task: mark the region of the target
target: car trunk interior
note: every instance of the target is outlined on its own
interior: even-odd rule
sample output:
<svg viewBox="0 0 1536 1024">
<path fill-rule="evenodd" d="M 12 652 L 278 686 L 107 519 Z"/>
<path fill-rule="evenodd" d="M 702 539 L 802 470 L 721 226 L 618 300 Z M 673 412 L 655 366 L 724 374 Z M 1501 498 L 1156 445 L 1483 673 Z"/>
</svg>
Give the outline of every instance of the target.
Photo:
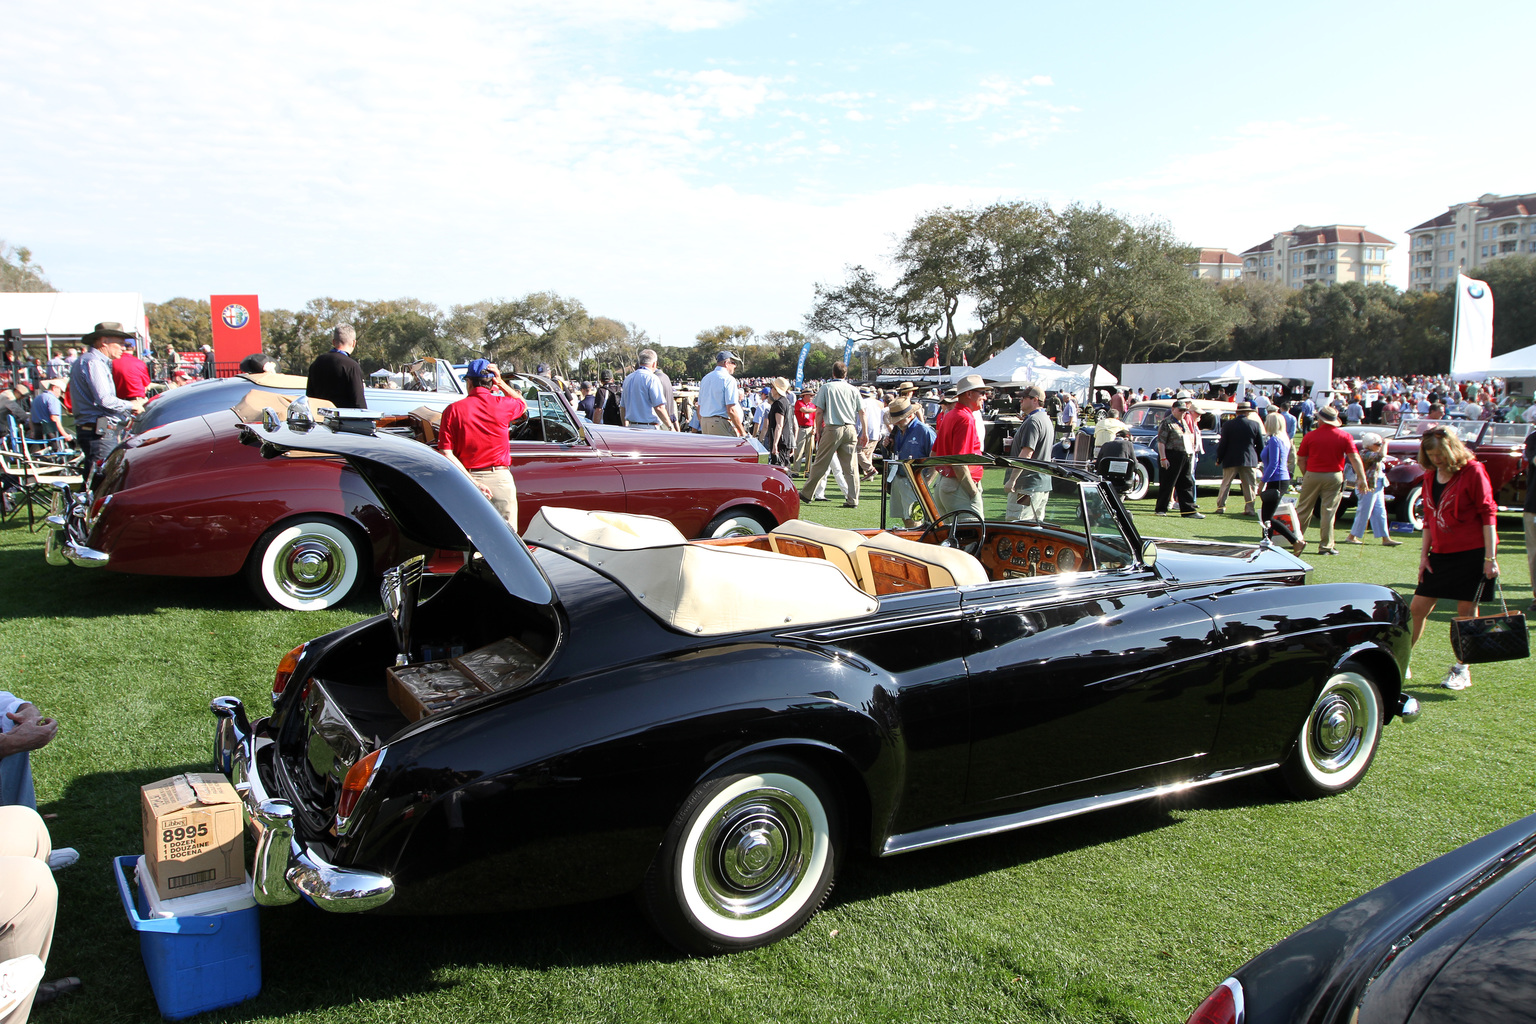
<svg viewBox="0 0 1536 1024">
<path fill-rule="evenodd" d="M 440 715 L 475 700 L 518 689 L 534 679 L 553 651 L 559 630 L 554 610 L 512 597 L 482 560 L 475 557 L 425 600 L 414 597 L 423 584 L 421 559 L 410 560 L 416 576 L 399 587 L 405 598 L 390 613 L 329 650 L 315 668 L 297 704 L 284 719 L 276 765 L 282 791 L 293 795 L 296 807 L 322 812 L 306 824 L 315 832 L 327 830 L 341 784 L 350 766 L 422 719 Z"/>
</svg>

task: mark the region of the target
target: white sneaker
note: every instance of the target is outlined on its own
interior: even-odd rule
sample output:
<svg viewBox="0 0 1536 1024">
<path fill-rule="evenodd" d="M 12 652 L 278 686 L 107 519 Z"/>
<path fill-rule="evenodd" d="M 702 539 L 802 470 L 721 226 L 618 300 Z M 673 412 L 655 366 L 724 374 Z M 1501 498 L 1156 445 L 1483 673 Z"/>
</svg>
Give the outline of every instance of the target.
<svg viewBox="0 0 1536 1024">
<path fill-rule="evenodd" d="M 0 1018 L 8 1015 L 36 990 L 44 975 L 44 965 L 36 955 L 27 954 L 0 963 Z"/>
<path fill-rule="evenodd" d="M 1457 662 L 1448 669 L 1446 676 L 1441 685 L 1445 688 L 1453 690 L 1462 690 L 1468 688 L 1472 683 L 1470 676 L 1469 666 Z"/>
<path fill-rule="evenodd" d="M 53 850 L 48 858 L 48 865 L 51 871 L 57 872 L 73 865 L 79 860 L 79 853 L 73 848 L 65 847 Z"/>
<path fill-rule="evenodd" d="M 1412 680 L 1413 676 L 1411 666 L 1405 668 L 1405 680 Z"/>
</svg>

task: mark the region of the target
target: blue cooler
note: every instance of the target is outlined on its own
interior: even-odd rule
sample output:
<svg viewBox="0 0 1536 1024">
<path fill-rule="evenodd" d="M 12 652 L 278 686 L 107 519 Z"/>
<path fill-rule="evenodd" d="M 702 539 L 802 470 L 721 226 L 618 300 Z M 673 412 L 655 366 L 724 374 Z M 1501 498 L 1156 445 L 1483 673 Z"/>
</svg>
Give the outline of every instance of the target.
<svg viewBox="0 0 1536 1024">
<path fill-rule="evenodd" d="M 244 1001 L 257 995 L 261 987 L 259 916 L 253 900 L 248 908 L 213 914 L 163 917 L 151 916 L 150 902 L 141 885 L 128 879 L 139 857 L 131 855 L 115 857 L 114 869 L 123 906 L 131 928 L 140 933 L 141 952 L 160 1012 L 165 1019 L 175 1020 Z"/>
</svg>

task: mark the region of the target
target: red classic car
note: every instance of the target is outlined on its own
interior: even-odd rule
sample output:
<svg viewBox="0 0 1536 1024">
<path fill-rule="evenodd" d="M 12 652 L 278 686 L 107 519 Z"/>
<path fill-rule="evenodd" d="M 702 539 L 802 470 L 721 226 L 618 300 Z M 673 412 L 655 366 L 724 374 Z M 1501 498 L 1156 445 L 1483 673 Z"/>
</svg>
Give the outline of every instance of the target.
<svg viewBox="0 0 1536 1024">
<path fill-rule="evenodd" d="M 1416 530 L 1423 529 L 1422 478 L 1424 471 L 1417 461 L 1420 439 L 1425 430 L 1437 426 L 1452 429 L 1483 465 L 1490 479 L 1495 499 L 1501 510 L 1518 511 L 1522 507 L 1526 489 L 1526 469 L 1522 455 L 1524 439 L 1533 427 L 1524 423 L 1406 417 L 1398 424 L 1397 433 L 1387 442 L 1388 453 L 1400 461 L 1387 472 L 1386 500 L 1396 519 L 1411 523 Z"/>
<path fill-rule="evenodd" d="M 325 608 L 340 602 L 358 582 L 414 553 L 372 487 L 341 459 L 293 452 L 267 461 L 257 449 L 241 443 L 240 416 L 229 410 L 172 421 L 131 437 L 108 458 L 94 491 L 56 496 L 46 547 L 47 561 L 140 574 L 214 577 L 244 573 L 257 596 L 280 606 L 301 610 Z M 529 413 L 512 427 L 512 471 L 518 488 L 520 531 L 544 504 L 651 515 L 669 520 L 687 537 L 717 537 L 764 532 L 799 515 L 799 497 L 785 470 L 759 462 L 764 450 L 754 440 L 594 426 L 579 417 L 559 390 L 537 376 L 508 375 L 529 403 Z M 423 424 L 400 416 L 388 430 L 422 439 Z"/>
</svg>

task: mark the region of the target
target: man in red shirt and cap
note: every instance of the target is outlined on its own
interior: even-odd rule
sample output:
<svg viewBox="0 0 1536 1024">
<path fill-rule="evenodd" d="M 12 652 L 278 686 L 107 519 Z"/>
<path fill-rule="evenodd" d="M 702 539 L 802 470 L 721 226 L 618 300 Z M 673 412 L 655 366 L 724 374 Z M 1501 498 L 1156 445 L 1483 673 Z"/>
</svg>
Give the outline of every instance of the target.
<svg viewBox="0 0 1536 1024">
<path fill-rule="evenodd" d="M 147 366 L 130 348 L 125 347 L 123 354 L 111 363 L 111 372 L 117 396 L 126 401 L 145 398 L 148 385 L 153 382 Z"/>
<path fill-rule="evenodd" d="M 526 413 L 527 406 L 520 393 L 503 379 L 495 365 L 482 358 L 470 362 L 466 377 L 468 396 L 447 406 L 439 423 L 439 450 L 463 470 L 506 520 L 515 533 L 518 529 L 517 495 L 510 468 L 509 427 Z"/>
</svg>

